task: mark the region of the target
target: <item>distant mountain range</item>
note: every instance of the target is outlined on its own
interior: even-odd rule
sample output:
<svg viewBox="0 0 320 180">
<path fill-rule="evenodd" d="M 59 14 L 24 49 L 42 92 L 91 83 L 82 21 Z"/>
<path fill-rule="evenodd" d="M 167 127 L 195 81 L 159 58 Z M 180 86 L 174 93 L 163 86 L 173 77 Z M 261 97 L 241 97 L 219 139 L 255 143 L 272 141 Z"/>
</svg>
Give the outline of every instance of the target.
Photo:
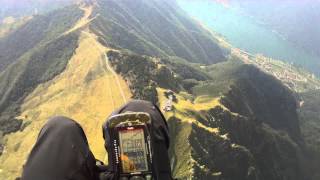
<svg viewBox="0 0 320 180">
<path fill-rule="evenodd" d="M 76 2 L 76 0 L 1 0 L 0 3 L 0 22 L 4 17 L 11 16 L 18 17 L 23 16 L 42 13 L 50 11 L 64 6 Z"/>
<path fill-rule="evenodd" d="M 13 180 L 21 174 L 23 164 L 42 126 L 50 116 L 64 115 L 77 120 L 84 128 L 90 147 L 97 158 L 103 161 L 106 154 L 101 132 L 101 126 L 106 117 L 114 110 L 133 98 L 152 101 L 160 107 L 168 121 L 171 141 L 169 153 L 174 177 L 180 179 L 241 180 L 280 180 L 284 179 L 297 180 L 317 180 L 319 176 L 320 153 L 318 139 L 319 113 L 317 106 L 320 102 L 318 96 L 320 80 L 304 69 L 260 55 L 251 54 L 233 46 L 217 33 L 192 18 L 176 4 L 174 0 L 93 0 L 62 4 L 52 9 L 39 10 L 39 14 L 34 15 L 33 11 L 15 10 L 16 14 L 1 10 L 3 18 L 11 17 L 16 19 L 28 17 L 24 22 L 13 21 L 14 26 L 0 36 L 0 179 Z M 31 9 L 38 7 L 36 3 L 29 2 L 25 6 Z M 1 23 L 0 30 L 4 27 Z"/>
</svg>

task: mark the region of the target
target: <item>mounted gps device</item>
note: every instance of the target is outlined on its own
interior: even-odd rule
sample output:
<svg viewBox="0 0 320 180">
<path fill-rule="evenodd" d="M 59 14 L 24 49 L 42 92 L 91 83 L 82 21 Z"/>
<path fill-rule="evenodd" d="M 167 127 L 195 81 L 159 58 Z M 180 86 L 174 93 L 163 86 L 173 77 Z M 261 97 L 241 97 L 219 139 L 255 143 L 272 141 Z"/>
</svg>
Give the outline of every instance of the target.
<svg viewBox="0 0 320 180">
<path fill-rule="evenodd" d="M 109 164 L 112 163 L 113 170 L 116 173 L 120 180 L 152 180 L 152 157 L 151 140 L 149 128 L 151 123 L 151 118 L 148 113 L 138 112 L 127 112 L 125 113 L 112 116 L 108 119 L 107 126 L 107 131 L 103 133 L 108 134 L 109 138 L 109 143 L 111 143 L 107 145 L 109 156 L 113 159 L 109 159 Z"/>
</svg>

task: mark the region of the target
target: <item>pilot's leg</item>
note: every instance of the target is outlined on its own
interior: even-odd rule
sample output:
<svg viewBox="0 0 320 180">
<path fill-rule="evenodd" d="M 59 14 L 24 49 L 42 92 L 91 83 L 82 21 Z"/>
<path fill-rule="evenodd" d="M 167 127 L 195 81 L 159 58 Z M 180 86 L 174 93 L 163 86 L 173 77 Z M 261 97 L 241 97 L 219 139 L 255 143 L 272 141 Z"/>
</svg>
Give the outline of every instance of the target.
<svg viewBox="0 0 320 180">
<path fill-rule="evenodd" d="M 96 162 L 94 157 L 89 148 L 87 140 L 83 130 L 77 122 L 65 117 L 54 117 L 47 122 L 42 129 L 34 146 L 23 169 L 22 180 L 55 180 L 59 179 L 82 180 L 93 180 L 97 179 L 95 171 L 96 171 Z"/>
</svg>

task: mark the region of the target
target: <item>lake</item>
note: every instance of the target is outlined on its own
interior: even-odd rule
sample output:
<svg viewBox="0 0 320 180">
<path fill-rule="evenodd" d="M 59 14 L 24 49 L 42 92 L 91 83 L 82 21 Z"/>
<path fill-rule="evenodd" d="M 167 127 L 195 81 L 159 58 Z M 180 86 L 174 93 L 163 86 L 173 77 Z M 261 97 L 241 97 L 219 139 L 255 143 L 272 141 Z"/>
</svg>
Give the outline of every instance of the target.
<svg viewBox="0 0 320 180">
<path fill-rule="evenodd" d="M 300 65 L 306 68 L 319 76 L 320 74 L 320 58 L 307 52 L 291 43 L 286 38 L 276 31 L 268 27 L 264 24 L 253 17 L 242 12 L 240 8 L 231 7 L 212 1 L 194 1 L 178 0 L 179 6 L 191 16 L 205 24 L 214 31 L 220 34 L 231 44 L 235 47 L 242 49 L 250 53 L 255 54 L 259 53 L 272 58 Z"/>
</svg>

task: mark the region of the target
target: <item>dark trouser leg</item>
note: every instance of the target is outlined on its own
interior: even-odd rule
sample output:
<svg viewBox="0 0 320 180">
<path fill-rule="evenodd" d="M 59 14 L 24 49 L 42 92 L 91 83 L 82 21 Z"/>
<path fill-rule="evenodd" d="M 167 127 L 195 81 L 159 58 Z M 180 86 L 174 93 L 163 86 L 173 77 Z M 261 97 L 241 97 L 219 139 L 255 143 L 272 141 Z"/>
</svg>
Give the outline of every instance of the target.
<svg viewBox="0 0 320 180">
<path fill-rule="evenodd" d="M 54 117 L 47 122 L 41 130 L 36 143 L 33 148 L 23 169 L 22 180 L 95 180 L 96 176 L 95 172 L 96 166 L 95 158 L 89 148 L 87 140 L 83 130 L 77 122 L 65 117 Z"/>
</svg>

